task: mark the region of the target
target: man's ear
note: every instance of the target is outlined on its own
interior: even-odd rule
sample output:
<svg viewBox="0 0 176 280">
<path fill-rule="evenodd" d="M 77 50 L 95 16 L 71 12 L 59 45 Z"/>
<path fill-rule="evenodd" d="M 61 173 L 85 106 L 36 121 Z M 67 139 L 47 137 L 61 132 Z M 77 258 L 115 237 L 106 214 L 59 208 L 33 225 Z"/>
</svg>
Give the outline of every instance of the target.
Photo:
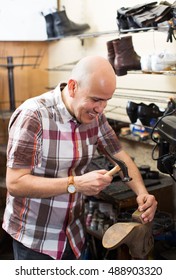
<svg viewBox="0 0 176 280">
<path fill-rule="evenodd" d="M 67 83 L 70 96 L 70 97 L 74 97 L 76 91 L 78 86 L 77 83 L 77 81 L 72 79 L 69 79 Z"/>
</svg>

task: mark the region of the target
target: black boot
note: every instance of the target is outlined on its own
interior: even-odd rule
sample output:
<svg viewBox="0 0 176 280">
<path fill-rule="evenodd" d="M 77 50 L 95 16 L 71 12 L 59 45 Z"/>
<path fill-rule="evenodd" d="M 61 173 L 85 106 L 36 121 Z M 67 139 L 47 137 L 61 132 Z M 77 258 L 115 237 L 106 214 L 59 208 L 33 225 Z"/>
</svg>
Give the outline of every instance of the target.
<svg viewBox="0 0 176 280">
<path fill-rule="evenodd" d="M 65 10 L 61 11 L 57 11 L 52 14 L 54 22 L 54 37 L 59 38 L 65 37 L 66 36 L 77 35 L 82 33 L 89 29 L 91 27 L 87 24 L 79 24 L 75 23 L 68 19 L 67 15 Z"/>
<path fill-rule="evenodd" d="M 42 12 L 43 17 L 44 16 L 46 23 L 46 29 L 48 38 L 52 38 L 56 37 L 54 35 L 54 24 L 53 17 L 51 13 L 46 15 L 45 16 Z"/>
<path fill-rule="evenodd" d="M 144 126 L 151 126 L 151 123 L 152 119 L 156 122 L 158 118 L 162 116 L 164 114 L 164 110 L 163 113 L 156 104 L 152 103 L 148 104 L 150 105 L 142 104 L 143 103 L 139 104 L 137 112 L 138 116 L 139 119 Z"/>
<path fill-rule="evenodd" d="M 139 106 L 143 106 L 146 104 L 142 103 L 139 103 L 139 104 L 132 101 L 128 101 L 127 103 L 126 110 L 128 116 L 131 122 L 131 123 L 135 123 L 137 121 L 138 117 L 138 108 Z"/>
</svg>

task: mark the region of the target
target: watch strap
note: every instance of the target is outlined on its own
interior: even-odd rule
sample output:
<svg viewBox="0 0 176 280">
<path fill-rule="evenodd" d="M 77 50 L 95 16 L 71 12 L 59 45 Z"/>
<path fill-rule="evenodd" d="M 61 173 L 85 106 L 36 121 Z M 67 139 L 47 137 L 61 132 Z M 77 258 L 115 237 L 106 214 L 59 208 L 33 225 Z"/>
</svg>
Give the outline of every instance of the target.
<svg viewBox="0 0 176 280">
<path fill-rule="evenodd" d="M 74 175 L 73 177 L 72 175 L 68 177 L 68 185 L 73 184 L 74 186 Z"/>
</svg>

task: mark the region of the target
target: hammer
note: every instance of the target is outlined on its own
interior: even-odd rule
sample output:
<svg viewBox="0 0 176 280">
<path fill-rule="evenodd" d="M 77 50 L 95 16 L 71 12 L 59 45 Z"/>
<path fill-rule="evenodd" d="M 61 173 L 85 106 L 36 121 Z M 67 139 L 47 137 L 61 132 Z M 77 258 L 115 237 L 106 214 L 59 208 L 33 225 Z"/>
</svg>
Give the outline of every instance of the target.
<svg viewBox="0 0 176 280">
<path fill-rule="evenodd" d="M 114 174 L 119 172 L 121 170 L 123 174 L 123 176 L 122 181 L 124 182 L 128 182 L 132 180 L 131 176 L 130 178 L 128 174 L 128 169 L 124 161 L 118 159 L 114 156 L 111 153 L 107 147 L 105 148 L 104 146 L 104 150 L 106 155 L 113 164 L 115 164 L 115 167 L 106 173 L 109 175 L 114 175 Z"/>
</svg>

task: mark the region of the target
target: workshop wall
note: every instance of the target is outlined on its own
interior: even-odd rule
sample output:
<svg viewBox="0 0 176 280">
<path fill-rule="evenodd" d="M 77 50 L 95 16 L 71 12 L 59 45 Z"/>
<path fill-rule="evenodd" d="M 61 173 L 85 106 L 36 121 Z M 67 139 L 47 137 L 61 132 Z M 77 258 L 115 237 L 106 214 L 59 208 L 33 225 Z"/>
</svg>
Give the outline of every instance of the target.
<svg viewBox="0 0 176 280">
<path fill-rule="evenodd" d="M 70 20 L 80 23 L 88 23 L 91 29 L 87 32 L 100 34 L 80 40 L 78 37 L 68 37 L 63 40 L 58 41 L 51 44 L 49 50 L 49 66 L 50 70 L 49 81 L 50 87 L 54 87 L 60 80 L 67 80 L 70 72 L 75 62 L 87 55 L 100 55 L 107 58 L 107 41 L 131 34 L 133 43 L 134 49 L 140 56 L 166 50 L 171 53 L 175 53 L 176 42 L 175 40 L 171 43 L 166 42 L 167 36 L 166 32 L 153 31 L 141 32 L 123 35 L 118 33 L 116 21 L 117 9 L 124 6 L 126 7 L 144 2 L 139 0 L 129 1 L 118 1 L 114 0 L 108 1 L 95 0 L 97 1 L 87 0 L 83 1 L 77 0 L 73 3 L 67 0 L 60 0 L 59 10 L 64 6 Z M 109 101 L 105 112 L 108 118 L 129 123 L 131 123 L 126 113 L 126 105 L 129 100 L 138 103 L 143 102 L 146 104 L 155 103 L 161 109 L 165 109 L 170 97 L 175 98 L 175 94 L 176 82 L 175 75 L 147 74 L 133 72 L 133 73 L 123 76 L 117 76 L 117 87 L 113 98 Z M 138 165 L 145 164 L 150 164 L 153 169 L 157 169 L 155 160 L 154 162 L 151 156 L 153 145 L 145 145 L 145 143 L 132 142 L 121 139 L 124 146 L 135 159 Z M 101 32 L 107 33 L 101 35 Z"/>
<path fill-rule="evenodd" d="M 71 36 L 60 40 L 48 41 L 15 41 L 11 42 L 6 40 L 0 42 L 1 60 L 2 67 L 0 69 L 1 76 L 0 81 L 0 110 L 9 110 L 9 95 L 8 74 L 7 67 L 5 67 L 7 56 L 13 56 L 14 60 L 14 70 L 15 98 L 16 106 L 20 105 L 25 99 L 39 94 L 45 91 L 49 88 L 55 87 L 59 81 L 66 81 L 73 66 L 78 60 L 87 55 L 100 55 L 107 58 L 107 41 L 129 35 L 132 36 L 133 44 L 135 51 L 141 56 L 145 54 L 166 50 L 171 53 L 175 53 L 176 42 L 175 40 L 171 43 L 166 42 L 167 34 L 166 32 L 153 31 L 132 33 L 123 35 L 118 33 L 116 21 L 117 9 L 124 6 L 124 2 L 120 1 L 112 0 L 108 2 L 99 0 L 94 1 L 90 0 L 83 1 L 79 0 L 70 1 L 68 0 L 59 0 L 59 10 L 65 7 L 68 18 L 73 21 L 79 23 L 88 23 L 91 27 L 87 34 L 91 35 L 86 37 Z M 117 87 L 113 98 L 109 101 L 105 112 L 108 118 L 123 122 L 131 123 L 126 113 L 126 105 L 129 100 L 139 103 L 142 101 L 149 105 L 152 101 L 162 109 L 166 108 L 169 97 L 175 98 L 176 79 L 174 75 L 144 74 L 133 72 L 124 76 L 117 76 Z M 135 159 L 138 165 L 149 162 L 155 170 L 156 168 L 156 162 L 152 161 L 151 154 L 152 146 L 133 142 L 126 143 L 123 139 L 121 139 L 126 148 Z M 3 129 L 0 136 L 0 143 L 6 142 L 6 122 L 8 122 L 8 116 L 1 119 Z M 46 9 L 49 1 L 44 1 L 38 0 L 35 9 L 39 9 L 41 2 Z M 6 3 L 6 8 L 11 4 L 15 3 L 19 4 L 21 0 L 8 0 Z M 131 6 L 131 1 L 125 1 L 125 6 Z M 0 20 L 3 20 L 4 9 L 0 8 L 2 16 Z M 133 5 L 143 2 L 138 0 L 134 0 Z M 145 150 L 145 158 L 141 157 L 143 149 Z M 53 6 L 56 1 L 52 0 L 49 5 Z M 31 66 L 24 66 L 29 63 Z M 19 37 L 15 40 L 21 40 Z M 33 58 L 29 58 L 32 54 Z"/>
<path fill-rule="evenodd" d="M 17 56 L 13 63 L 21 65 L 14 68 L 16 106 L 20 105 L 27 98 L 35 96 L 48 90 L 48 88 L 53 88 L 61 81 L 67 81 L 71 70 L 73 66 L 78 60 L 87 55 L 100 55 L 107 58 L 107 49 L 106 45 L 107 41 L 129 35 L 129 34 L 122 35 L 117 32 L 116 17 L 117 9 L 125 5 L 126 7 L 144 2 L 140 0 L 118 0 L 105 1 L 99 0 L 58 0 L 60 11 L 64 5 L 69 19 L 75 22 L 82 23 L 88 23 L 91 28 L 87 33 L 94 34 L 84 38 L 76 36 L 67 37 L 60 40 L 46 41 L 46 29 L 39 41 L 28 41 L 18 39 L 12 42 L 6 37 L 0 39 L 0 47 L 1 65 L 6 63 L 5 59 L 9 56 Z M 121 123 L 130 124 L 130 121 L 126 113 L 126 106 L 128 99 L 137 103 L 144 102 L 147 104 L 154 102 L 161 108 L 165 108 L 170 97 L 175 98 L 176 90 L 176 82 L 175 75 L 151 74 L 146 74 L 134 72 L 121 77 L 117 77 L 117 85 L 115 93 L 113 97 L 109 102 L 105 112 L 107 117 Z M 172 53 L 175 53 L 176 41 L 169 43 L 166 42 L 167 35 L 166 32 L 149 31 L 147 32 L 140 32 L 131 34 L 135 51 L 141 56 L 145 54 L 166 50 Z M 148 141 L 133 140 L 129 137 L 124 138 L 119 135 L 121 142 L 124 147 L 135 161 L 138 166 L 143 165 L 150 165 L 151 170 L 157 170 L 156 161 L 152 161 L 152 152 L 154 145 Z M 0 125 L 0 144 L 7 144 L 7 130 L 8 120 L 10 116 L 6 110 L 9 110 L 9 99 L 8 76 L 7 65 L 0 68 L 0 108 L 1 112 Z M 4 207 L 6 191 L 5 186 L 5 159 L 6 147 L 2 145 L 0 151 L 0 175 L 1 179 L 0 186 L 0 207 Z M 166 212 L 172 208 L 172 198 L 174 201 L 174 210 L 176 206 L 175 192 L 173 196 L 170 186 L 166 190 L 158 192 L 160 204 Z M 35 7 L 40 3 L 53 3 L 53 1 L 43 0 L 29 0 Z M 21 1 L 19 0 L 8 0 L 7 2 L 13 4 Z M 5 27 L 1 24 L 2 18 L 0 16 L 0 29 Z M 24 64 L 30 64 L 30 67 L 24 67 Z M 3 214 L 0 212 L 1 223 Z M 13 32 L 11 27 L 12 36 L 16 36 Z M 35 57 L 23 58 L 31 55 Z M 1 34 L 9 35 L 3 31 Z M 164 200 L 167 195 L 167 201 Z M 2 237 L 1 231 L 0 236 Z"/>
<path fill-rule="evenodd" d="M 55 87 L 59 81 L 66 81 L 73 66 L 78 60 L 87 55 L 100 55 L 107 58 L 107 41 L 129 35 L 132 36 L 133 44 L 135 51 L 141 56 L 145 54 L 166 50 L 171 53 L 175 53 L 176 42 L 175 40 L 171 43 L 166 42 L 167 32 L 150 31 L 146 32 L 141 31 L 136 33 L 123 35 L 118 33 L 116 19 L 117 9 L 124 6 L 124 2 L 120 1 L 112 0 L 108 2 L 99 0 L 94 1 L 90 0 L 81 1 L 81 0 L 70 1 L 66 0 L 59 0 L 59 11 L 64 6 L 69 19 L 78 23 L 88 23 L 91 27 L 88 33 L 96 35 L 83 38 L 72 36 L 59 40 L 44 42 L 31 41 L 25 42 L 0 41 L 1 60 L 1 64 L 5 64 L 7 56 L 18 57 L 14 59 L 14 63 L 22 66 L 13 68 L 14 74 L 15 92 L 16 106 L 20 105 L 25 99 L 39 94 L 45 91 L 49 88 Z M 126 105 L 129 99 L 137 103 L 144 102 L 148 104 L 153 102 L 162 109 L 166 108 L 169 97 L 175 98 L 176 79 L 174 75 L 144 74 L 134 72 L 124 76 L 117 76 L 117 87 L 113 98 L 109 101 L 105 112 L 108 118 L 123 122 L 131 123 L 126 113 Z M 148 144 L 128 141 L 121 139 L 124 146 L 134 158 L 138 165 L 150 163 L 152 169 L 157 169 L 156 164 L 151 157 L 153 146 Z M 1 75 L 0 82 L 0 110 L 9 110 L 9 101 L 8 74 L 7 67 L 1 67 L 0 71 Z M 8 116 L 1 117 L 2 128 L 0 138 L 0 143 L 5 143 L 7 139 L 7 130 Z M 125 6 L 131 6 L 131 1 L 126 1 Z M 143 1 L 134 0 L 133 5 L 140 3 Z M 30 64 L 33 66 L 27 67 L 22 64 Z M 26 57 L 33 55 L 33 58 Z M 15 1 L 9 0 L 14 4 Z"/>
</svg>

